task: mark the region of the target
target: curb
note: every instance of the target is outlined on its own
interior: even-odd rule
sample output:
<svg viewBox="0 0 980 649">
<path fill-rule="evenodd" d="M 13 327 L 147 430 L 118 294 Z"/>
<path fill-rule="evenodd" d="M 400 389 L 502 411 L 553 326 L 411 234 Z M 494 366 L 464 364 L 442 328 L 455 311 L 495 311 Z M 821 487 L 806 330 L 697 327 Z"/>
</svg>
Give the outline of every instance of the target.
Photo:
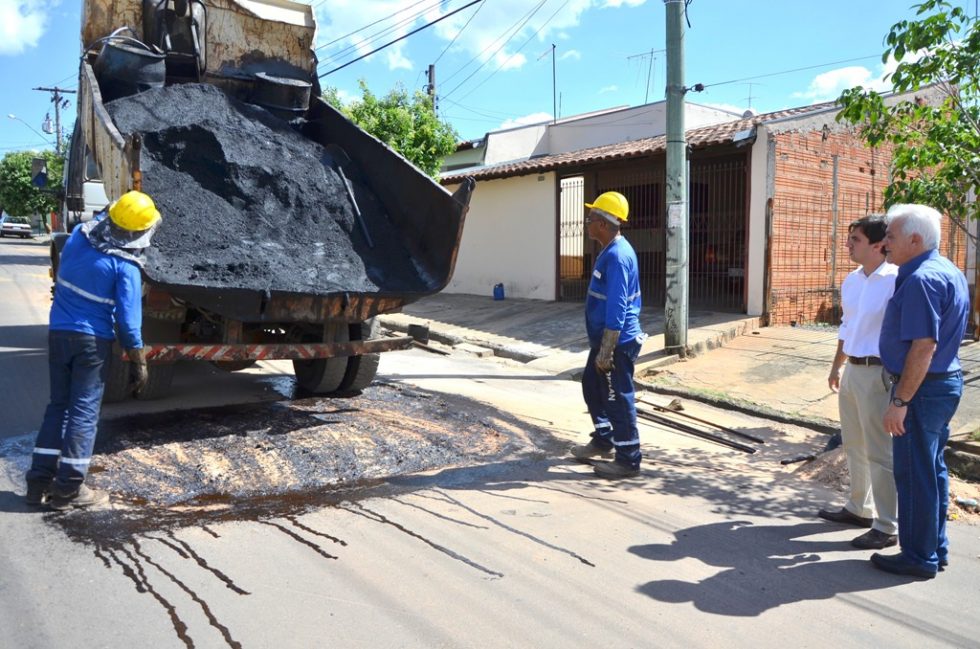
<svg viewBox="0 0 980 649">
<path fill-rule="evenodd" d="M 753 402 L 724 397 L 714 397 L 695 391 L 682 388 L 662 386 L 641 380 L 634 380 L 636 385 L 646 390 L 661 394 L 686 398 L 719 408 L 731 410 L 783 423 L 804 427 L 829 435 L 834 435 L 840 432 L 839 425 L 831 420 L 790 415 Z"/>
</svg>

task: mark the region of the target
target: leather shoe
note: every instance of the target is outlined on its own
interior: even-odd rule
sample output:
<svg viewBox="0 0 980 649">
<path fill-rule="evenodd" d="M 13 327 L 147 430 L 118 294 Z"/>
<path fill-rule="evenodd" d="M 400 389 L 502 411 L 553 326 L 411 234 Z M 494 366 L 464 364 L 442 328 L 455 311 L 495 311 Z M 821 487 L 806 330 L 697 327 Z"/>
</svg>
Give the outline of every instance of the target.
<svg viewBox="0 0 980 649">
<path fill-rule="evenodd" d="M 900 553 L 888 556 L 878 553 L 874 553 L 871 557 L 871 561 L 875 567 L 881 570 L 895 574 L 912 576 L 927 579 L 931 579 L 935 577 L 938 572 L 934 569 L 930 569 L 913 563 L 909 561 Z"/>
<path fill-rule="evenodd" d="M 844 507 L 839 510 L 830 510 L 822 509 L 818 512 L 818 516 L 823 519 L 834 522 L 852 525 L 860 527 L 870 528 L 874 519 L 861 517 L 851 512 Z"/>
<path fill-rule="evenodd" d="M 852 546 L 861 549 L 882 549 L 888 547 L 895 546 L 898 541 L 897 536 L 892 534 L 888 534 L 875 529 L 870 530 L 850 541 Z"/>
</svg>

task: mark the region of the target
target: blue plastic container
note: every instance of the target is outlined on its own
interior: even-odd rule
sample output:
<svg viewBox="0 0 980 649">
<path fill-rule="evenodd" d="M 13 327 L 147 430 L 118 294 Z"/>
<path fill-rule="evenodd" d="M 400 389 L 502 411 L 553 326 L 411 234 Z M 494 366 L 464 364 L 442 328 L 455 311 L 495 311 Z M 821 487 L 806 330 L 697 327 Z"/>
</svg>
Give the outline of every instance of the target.
<svg viewBox="0 0 980 649">
<path fill-rule="evenodd" d="M 493 299 L 498 301 L 505 299 L 505 295 L 504 286 L 501 282 L 493 286 Z"/>
</svg>

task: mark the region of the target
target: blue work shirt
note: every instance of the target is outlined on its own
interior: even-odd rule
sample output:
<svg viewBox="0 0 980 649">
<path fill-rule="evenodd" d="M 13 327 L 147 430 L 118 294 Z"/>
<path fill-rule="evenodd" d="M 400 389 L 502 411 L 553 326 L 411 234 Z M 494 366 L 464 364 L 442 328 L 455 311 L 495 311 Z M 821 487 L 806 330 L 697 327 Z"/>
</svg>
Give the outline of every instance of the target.
<svg viewBox="0 0 980 649">
<path fill-rule="evenodd" d="M 586 304 L 586 327 L 591 346 L 598 347 L 601 343 L 604 329 L 620 331 L 618 344 L 629 342 L 642 333 L 639 322 L 641 303 L 638 272 L 638 261 L 632 246 L 620 235 L 607 245 L 597 257 L 590 282 Z"/>
<path fill-rule="evenodd" d="M 927 338 L 936 341 L 937 345 L 928 370 L 929 373 L 945 373 L 959 370 L 961 366 L 957 355 L 967 324 L 969 311 L 968 288 L 964 274 L 934 249 L 916 257 L 899 267 L 894 294 L 886 307 L 879 340 L 880 355 L 885 369 L 894 374 L 900 374 L 904 370 L 905 361 L 913 340 Z"/>
<path fill-rule="evenodd" d="M 82 333 L 109 340 L 116 339 L 114 324 L 118 324 L 118 332 L 121 345 L 125 348 L 142 348 L 141 330 L 142 312 L 142 280 L 139 267 L 133 262 L 95 250 L 78 225 L 68 239 L 61 254 L 50 316 L 50 329 Z"/>
</svg>

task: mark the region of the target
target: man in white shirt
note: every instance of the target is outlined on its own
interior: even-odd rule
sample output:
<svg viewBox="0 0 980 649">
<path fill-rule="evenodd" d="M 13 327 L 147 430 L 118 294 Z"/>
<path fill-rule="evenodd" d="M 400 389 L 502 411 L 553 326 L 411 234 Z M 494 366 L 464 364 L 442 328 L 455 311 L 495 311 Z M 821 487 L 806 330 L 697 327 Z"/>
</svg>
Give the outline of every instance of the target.
<svg viewBox="0 0 980 649">
<path fill-rule="evenodd" d="M 828 379 L 830 388 L 838 393 L 842 439 L 850 476 L 850 498 L 840 510 L 820 510 L 818 515 L 829 521 L 872 528 L 851 541 L 852 546 L 863 549 L 880 549 L 897 544 L 897 497 L 892 468 L 892 438 L 884 431 L 883 418 L 889 404 L 890 390 L 883 380 L 879 348 L 879 336 L 886 306 L 894 291 L 898 267 L 885 261 L 882 249 L 887 224 L 882 216 L 867 216 L 850 224 L 847 244 L 851 260 L 861 266 L 848 275 L 841 286 L 842 318 L 837 349 Z"/>
</svg>

